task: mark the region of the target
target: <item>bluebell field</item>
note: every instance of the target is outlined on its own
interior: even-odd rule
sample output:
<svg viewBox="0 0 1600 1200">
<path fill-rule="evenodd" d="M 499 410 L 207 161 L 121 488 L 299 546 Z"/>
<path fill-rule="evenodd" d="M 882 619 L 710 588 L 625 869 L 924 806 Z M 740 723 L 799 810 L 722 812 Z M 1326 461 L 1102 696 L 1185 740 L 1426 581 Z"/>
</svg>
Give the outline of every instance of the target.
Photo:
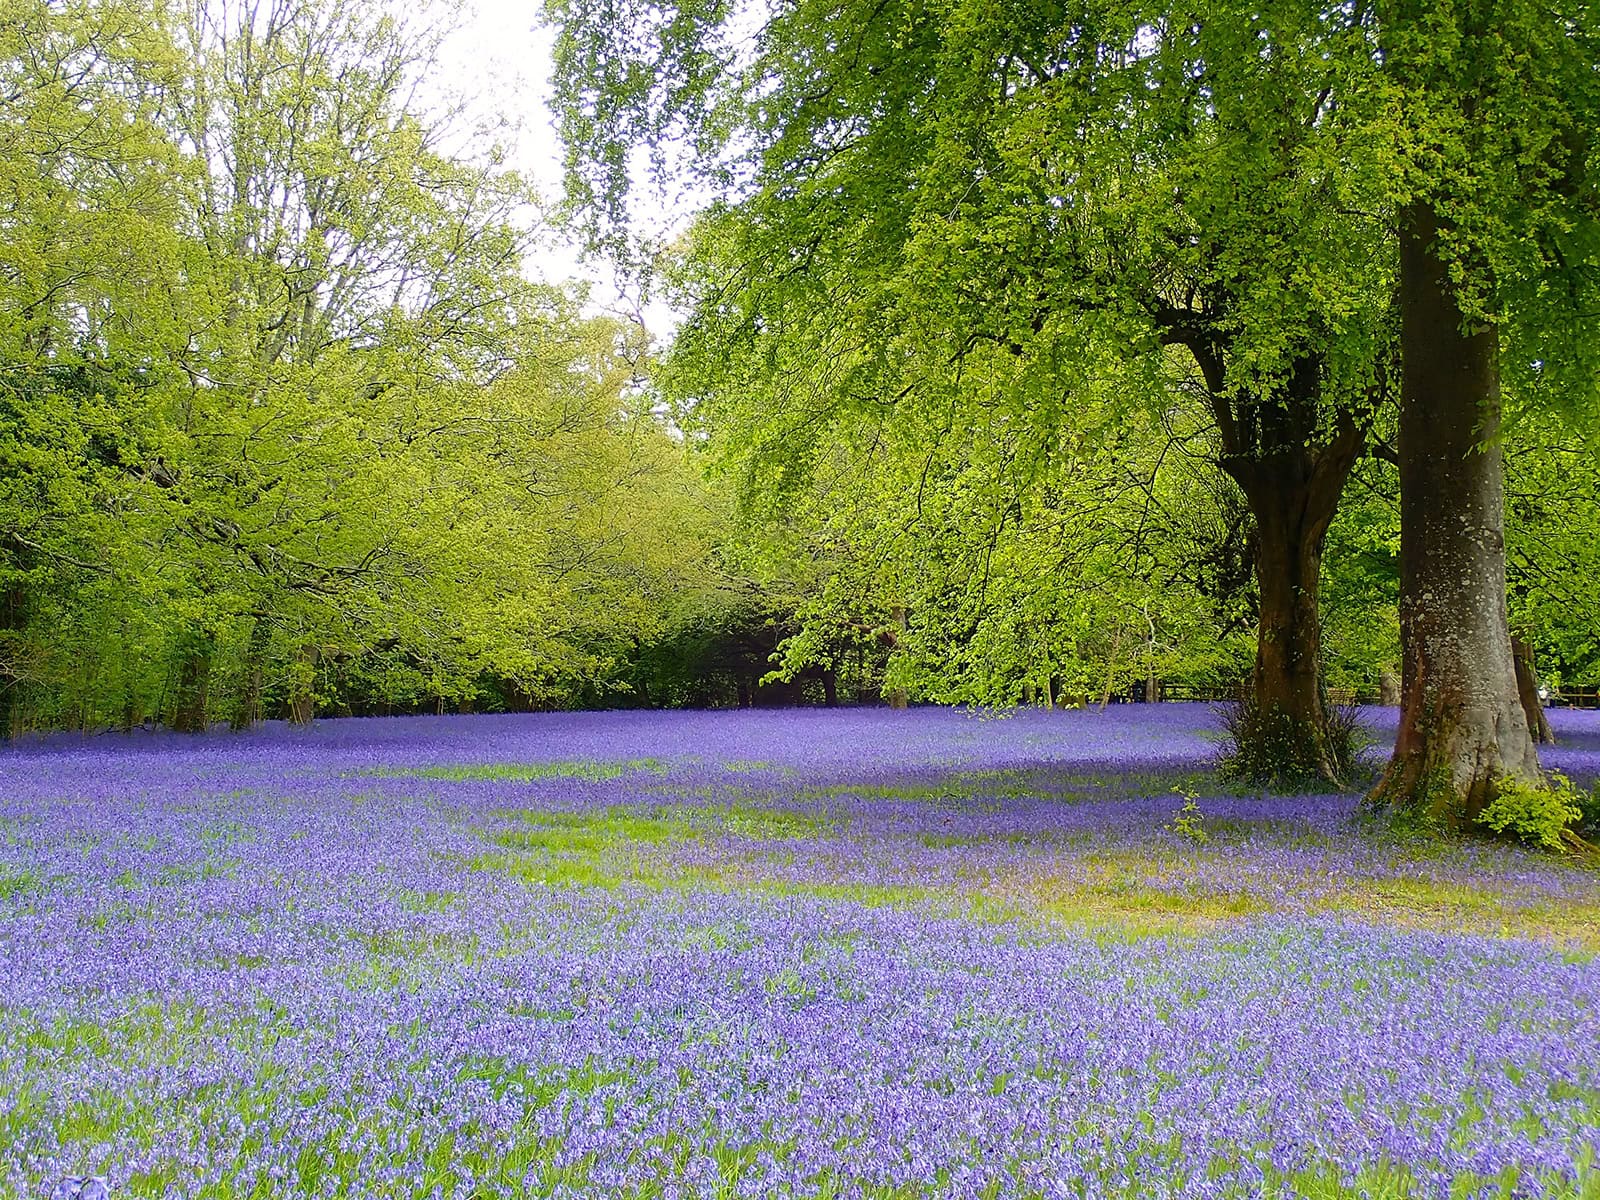
<svg viewBox="0 0 1600 1200">
<path fill-rule="evenodd" d="M 65 1175 L 106 1175 L 114 1196 L 994 1197 L 1600 1195 L 1600 873 L 1579 863 L 1488 842 L 1430 846 L 1362 826 L 1355 794 L 1284 797 L 1224 793 L 1208 776 L 1217 720 L 1204 706 L 1162 705 L 986 717 L 945 710 L 589 714 L 345 721 L 197 740 L 157 735 L 34 742 L 0 754 L 0 1196 L 36 1197 Z M 1587 783 L 1600 769 L 1600 718 L 1559 712 L 1548 763 Z"/>
</svg>

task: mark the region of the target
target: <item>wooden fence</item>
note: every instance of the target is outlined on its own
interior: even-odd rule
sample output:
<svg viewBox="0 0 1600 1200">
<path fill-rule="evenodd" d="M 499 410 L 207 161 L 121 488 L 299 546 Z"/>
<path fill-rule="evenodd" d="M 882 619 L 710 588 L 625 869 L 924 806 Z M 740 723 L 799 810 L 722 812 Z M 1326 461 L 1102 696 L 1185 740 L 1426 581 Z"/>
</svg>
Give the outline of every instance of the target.
<svg viewBox="0 0 1600 1200">
<path fill-rule="evenodd" d="M 1162 683 L 1158 690 L 1160 699 L 1169 701 L 1224 702 L 1238 700 L 1244 696 L 1247 684 L 1243 682 L 1232 687 L 1178 683 Z M 1600 710 L 1600 687 L 1590 686 L 1551 689 L 1545 699 L 1546 707 L 1568 707 Z M 1376 689 L 1329 688 L 1327 694 L 1329 701 L 1335 705 L 1376 704 L 1382 702 Z"/>
<path fill-rule="evenodd" d="M 1560 706 L 1591 709 L 1600 708 L 1600 688 L 1591 686 L 1551 689 L 1545 701 L 1547 706 Z"/>
</svg>

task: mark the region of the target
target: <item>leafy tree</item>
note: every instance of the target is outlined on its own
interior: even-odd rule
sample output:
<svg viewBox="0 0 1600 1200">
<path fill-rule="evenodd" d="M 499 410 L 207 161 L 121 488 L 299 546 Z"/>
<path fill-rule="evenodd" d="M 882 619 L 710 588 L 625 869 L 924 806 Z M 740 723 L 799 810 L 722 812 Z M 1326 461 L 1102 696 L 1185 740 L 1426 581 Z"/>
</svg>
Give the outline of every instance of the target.
<svg viewBox="0 0 1600 1200">
<path fill-rule="evenodd" d="M 163 376 L 152 344 L 171 315 L 178 208 L 171 182 L 184 168 L 162 129 L 158 103 L 177 61 L 169 33 L 156 11 L 138 3 L 60 3 L 7 0 L 0 8 L 0 197 L 0 528 L 0 736 L 10 733 L 21 718 L 23 697 L 72 664 L 56 636 L 84 590 L 100 589 L 122 543 L 118 509 L 127 469 L 148 439 L 153 391 Z"/>
<path fill-rule="evenodd" d="M 1595 377 L 1582 371 L 1590 352 L 1600 193 L 1594 191 L 1589 134 L 1600 117 L 1600 27 L 1590 6 L 1506 3 L 1397 4 L 1379 5 L 1384 86 L 1374 124 L 1396 149 L 1395 196 L 1400 254 L 1399 303 L 1404 383 L 1399 417 L 1403 703 L 1395 754 L 1373 797 L 1377 805 L 1463 828 L 1490 802 L 1501 779 L 1525 783 L 1538 778 L 1538 762 L 1518 692 L 1507 619 L 1501 415 L 1502 360 L 1509 350 L 1514 375 L 1566 379 L 1580 405 L 1592 395 Z"/>
<path fill-rule="evenodd" d="M 1600 599 L 1592 583 L 1600 569 L 1600 462 L 1584 431 L 1565 421 L 1515 421 L 1506 445 L 1507 563 L 1509 582 L 1509 620 L 1514 648 L 1521 648 L 1527 678 L 1518 678 L 1526 709 L 1529 690 L 1537 698 L 1541 679 L 1551 686 L 1592 686 L 1600 677 Z M 1539 714 L 1529 711 L 1530 729 L 1537 731 Z"/>
<path fill-rule="evenodd" d="M 0 129 L 0 169 L 17 209 L 0 227 L 6 245 L 0 387 L 0 511 L 0 666 L 7 726 L 163 719 L 182 729 L 375 705 L 551 704 L 620 687 L 635 646 L 672 625 L 705 560 L 710 511 L 683 446 L 644 404 L 645 355 L 636 332 L 581 316 L 577 298 L 526 281 L 523 264 L 537 234 L 530 192 L 489 147 L 476 160 L 445 152 L 446 129 L 416 108 L 411 89 L 434 44 L 363 0 L 295 0 L 270 4 L 218 2 L 185 6 L 12 4 L 0 26 L 0 72 L 18 120 Z"/>
<path fill-rule="evenodd" d="M 1391 387 L 1390 261 L 1374 177 L 1349 167 L 1361 128 L 1331 99 L 1352 70 L 1341 46 L 1368 38 L 1366 12 L 1282 5 L 1272 9 L 1029 5 L 798 4 L 776 11 L 744 42 L 751 15 L 728 5 L 625 6 L 558 3 L 560 87 L 573 194 L 596 214 L 601 236 L 624 216 L 632 149 L 690 138 L 706 179 L 725 188 L 690 245 L 691 317 L 675 350 L 687 391 L 733 438 L 749 444 L 750 479 L 782 491 L 812 468 L 813 447 L 844 411 L 894 410 L 906 427 L 963 437 L 995 406 L 1008 405 L 1026 463 L 1048 455 L 1053 442 L 1189 397 L 1213 422 L 1216 464 L 1236 481 L 1255 519 L 1261 618 L 1254 677 L 1261 708 L 1296 731 L 1288 773 L 1340 774 L 1321 691 L 1318 592 L 1323 544 L 1344 482 Z"/>
</svg>

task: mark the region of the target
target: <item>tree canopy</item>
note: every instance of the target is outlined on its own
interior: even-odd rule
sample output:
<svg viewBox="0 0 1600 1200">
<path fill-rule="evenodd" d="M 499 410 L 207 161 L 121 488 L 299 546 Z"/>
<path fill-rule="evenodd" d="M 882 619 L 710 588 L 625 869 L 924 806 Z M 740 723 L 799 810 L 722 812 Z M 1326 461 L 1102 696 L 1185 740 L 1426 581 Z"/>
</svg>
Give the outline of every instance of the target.
<svg viewBox="0 0 1600 1200">
<path fill-rule="evenodd" d="M 1532 777 L 1533 661 L 1548 684 L 1592 685 L 1600 668 L 1589 595 L 1596 519 L 1600 242 L 1593 131 L 1600 121 L 1600 22 L 1584 2 L 1141 4 L 886 0 L 761 5 L 555 0 L 556 103 L 567 150 L 568 195 L 538 197 L 492 140 L 464 138 L 419 99 L 441 35 L 370 0 L 0 0 L 0 727 L 251 724 L 262 716 L 476 706 L 873 700 L 1010 705 L 1237 693 L 1243 702 L 1229 768 L 1260 782 L 1350 783 L 1358 765 L 1336 704 L 1354 695 L 1402 700 L 1401 747 L 1376 802 L 1450 823 L 1470 819 L 1498 778 Z M 679 306 L 683 322 L 666 348 L 530 272 L 557 212 Z M 670 245 L 641 241 L 630 217 L 653 186 L 706 199 Z"/>
<path fill-rule="evenodd" d="M 1325 548 L 1348 477 L 1363 453 L 1399 462 L 1412 546 L 1441 538 L 1424 517 L 1483 495 L 1486 538 L 1498 546 L 1499 399 L 1440 410 L 1418 349 L 1424 303 L 1406 264 L 1419 213 L 1430 214 L 1423 253 L 1438 268 L 1445 326 L 1482 324 L 1525 402 L 1584 412 L 1593 393 L 1593 216 L 1587 132 L 1596 123 L 1594 14 L 1584 5 L 1187 5 L 799 4 L 768 10 L 727 4 L 640 6 L 561 0 L 558 76 L 571 183 L 598 243 L 623 237 L 642 149 L 659 174 L 685 171 L 718 196 L 675 258 L 689 317 L 668 378 L 682 404 L 718 431 L 746 489 L 776 499 L 803 494 L 844 446 L 927 466 L 946 437 L 988 465 L 956 474 L 967 496 L 978 478 L 994 513 L 1054 501 L 1050 462 L 1149 420 L 1196 429 L 1214 465 L 1234 482 L 1252 519 L 1257 611 L 1252 735 L 1282 750 L 1267 772 L 1341 777 L 1349 760 L 1326 710 L 1319 600 Z M 1465 542 L 1441 570 L 1488 581 L 1465 606 L 1489 615 L 1479 662 L 1501 698 L 1453 710 L 1486 712 L 1512 697 L 1503 565 L 1468 566 Z M 1477 718 L 1448 718 L 1431 742 L 1465 739 L 1452 786 L 1472 795 L 1521 751 L 1488 752 Z M 1429 628 L 1463 627 L 1467 611 L 1427 600 L 1434 624 L 1403 623 L 1407 723 L 1430 704 L 1414 681 L 1446 670 L 1441 658 L 1419 668 Z M 1425 410 L 1454 431 L 1471 470 L 1427 475 L 1417 433 L 1393 441 L 1397 410 L 1402 427 Z M 1063 591 L 1081 596 L 1140 569 L 1135 555 L 1105 573 L 1063 567 Z M 1401 593 L 1442 597 L 1441 579 L 1421 587 L 1407 568 Z M 1430 765 L 1398 787 L 1409 798 L 1429 789 Z M 937 604 L 921 606 L 910 621 L 936 620 Z"/>
<path fill-rule="evenodd" d="M 269 708 L 305 719 L 320 705 L 547 703 L 618 687 L 633 646 L 663 628 L 702 580 L 711 509 L 678 442 L 640 394 L 649 370 L 637 330 L 582 314 L 578 297 L 527 280 L 524 263 L 540 233 L 531 192 L 487 147 L 476 160 L 451 155 L 412 92 L 433 43 L 362 0 L 190 5 L 8 3 L 0 59 L 10 104 L 0 162 L 8 177 L 0 390 L 0 582 L 6 598 L 0 669 L 8 725 L 132 723 L 152 716 L 194 730 L 222 717 L 247 724 Z"/>
</svg>

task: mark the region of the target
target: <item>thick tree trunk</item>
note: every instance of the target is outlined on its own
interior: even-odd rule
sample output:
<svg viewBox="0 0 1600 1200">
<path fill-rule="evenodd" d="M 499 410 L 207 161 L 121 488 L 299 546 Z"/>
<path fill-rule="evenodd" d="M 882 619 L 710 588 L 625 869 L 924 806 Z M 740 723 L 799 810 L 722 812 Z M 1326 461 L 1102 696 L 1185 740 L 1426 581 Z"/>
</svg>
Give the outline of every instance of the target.
<svg viewBox="0 0 1600 1200">
<path fill-rule="evenodd" d="M 1532 649 L 1523 639 L 1512 637 L 1513 664 L 1519 697 L 1529 728 L 1530 734 L 1537 744 L 1554 744 L 1556 740 L 1540 699 L 1538 677 L 1534 666 Z"/>
<path fill-rule="evenodd" d="M 1345 484 L 1366 440 L 1363 429 L 1346 414 L 1339 414 L 1333 432 L 1320 428 L 1322 363 L 1308 355 L 1297 362 L 1281 394 L 1232 419 L 1230 439 L 1234 449 L 1221 464 L 1240 485 L 1257 526 L 1256 573 L 1260 602 L 1257 647 L 1245 733 L 1258 743 L 1240 761 L 1253 763 L 1260 782 L 1317 778 L 1341 785 L 1348 766 L 1341 748 L 1333 743 L 1321 673 L 1320 576 L 1325 540 Z"/>
<path fill-rule="evenodd" d="M 1371 799 L 1375 807 L 1448 828 L 1466 828 L 1491 799 L 1498 779 L 1537 780 L 1540 768 L 1517 688 L 1507 618 L 1497 330 L 1481 325 L 1469 328 L 1437 248 L 1438 216 L 1429 204 L 1417 201 L 1402 210 L 1400 225 L 1400 298 L 1403 381 L 1400 417 L 1402 705 L 1395 752 Z"/>
<path fill-rule="evenodd" d="M 1333 512 L 1309 513 L 1305 496 L 1292 493 L 1269 494 L 1269 503 L 1253 504 L 1258 528 L 1257 571 L 1260 600 L 1259 627 L 1253 681 L 1253 701 L 1258 717 L 1271 725 L 1276 739 L 1282 744 L 1283 768 L 1288 775 L 1317 776 L 1337 783 L 1341 773 L 1327 742 L 1328 719 L 1320 671 L 1321 656 L 1319 595 L 1324 536 Z"/>
</svg>

